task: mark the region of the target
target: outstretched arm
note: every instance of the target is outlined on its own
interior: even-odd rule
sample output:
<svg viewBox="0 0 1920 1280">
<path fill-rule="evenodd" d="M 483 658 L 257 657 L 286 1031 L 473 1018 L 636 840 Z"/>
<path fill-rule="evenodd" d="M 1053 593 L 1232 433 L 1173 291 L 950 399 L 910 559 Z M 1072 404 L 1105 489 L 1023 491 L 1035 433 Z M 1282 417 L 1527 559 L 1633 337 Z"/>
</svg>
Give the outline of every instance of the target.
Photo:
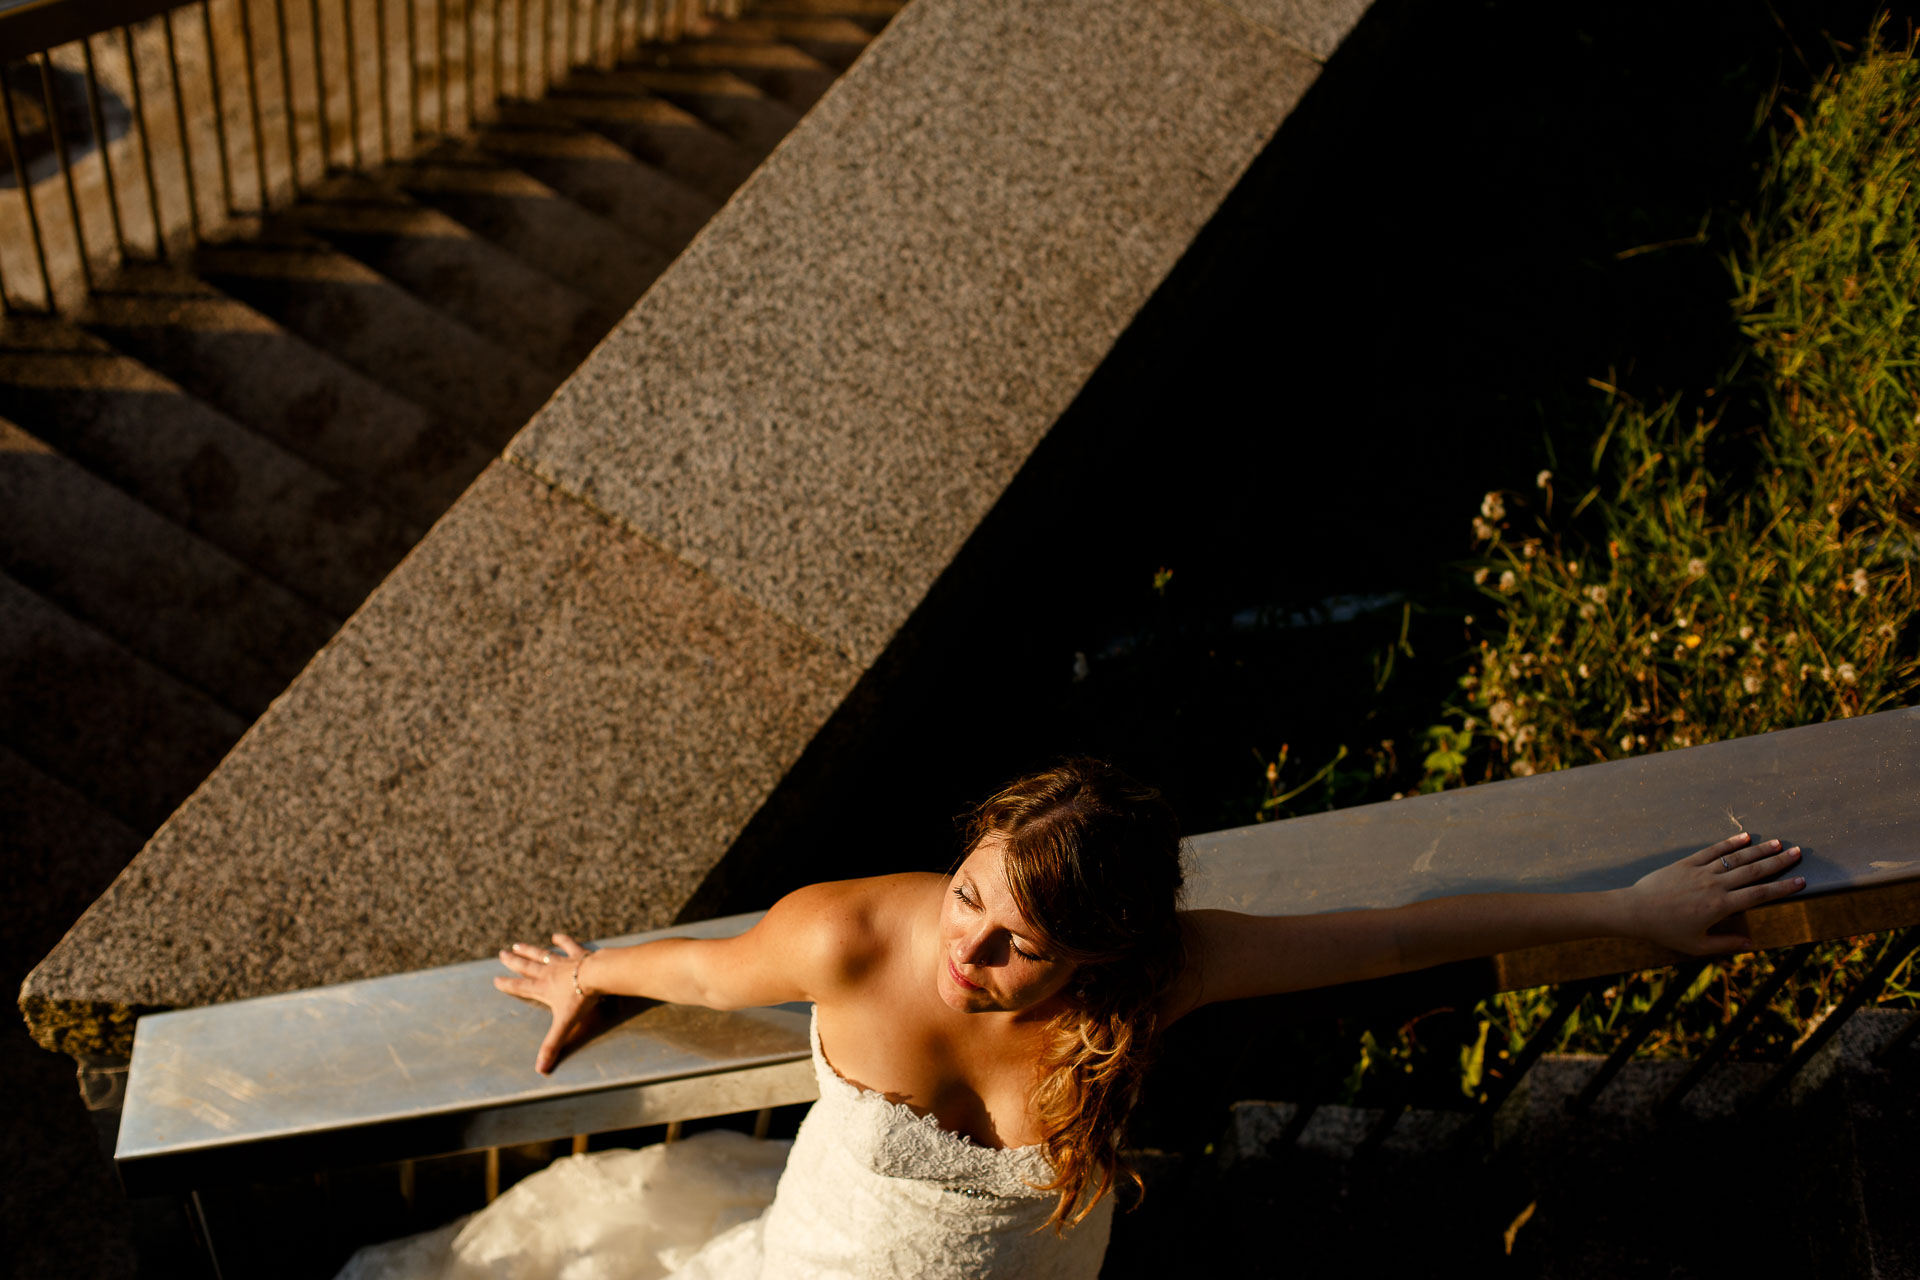
<svg viewBox="0 0 1920 1280">
<path fill-rule="evenodd" d="M 1550 943 L 1605 936 L 1637 937 L 1693 955 L 1724 954 L 1750 948 L 1749 938 L 1708 932 L 1729 916 L 1798 891 L 1805 880 L 1793 876 L 1762 883 L 1798 862 L 1799 848 L 1781 849 L 1777 839 L 1754 846 L 1745 832 L 1649 873 L 1629 887 L 1608 891 L 1564 894 L 1494 893 L 1437 898 L 1396 908 L 1263 918 L 1225 911 L 1197 911 L 1186 914 L 1190 963 L 1170 1001 L 1172 1018 L 1205 1003 L 1351 982 Z"/>
<path fill-rule="evenodd" d="M 635 995 L 666 1002 L 730 1009 L 816 999 L 847 979 L 859 946 L 861 917 L 843 883 L 810 886 L 783 897 L 750 931 L 728 939 L 667 938 L 628 947 L 610 947 L 590 952 L 568 934 L 552 935 L 559 952 L 520 942 L 500 952 L 500 959 L 514 975 L 494 978 L 498 990 L 546 1005 L 552 1010 L 552 1024 L 537 1053 L 535 1067 L 543 1074 L 551 1071 L 598 996 Z"/>
</svg>

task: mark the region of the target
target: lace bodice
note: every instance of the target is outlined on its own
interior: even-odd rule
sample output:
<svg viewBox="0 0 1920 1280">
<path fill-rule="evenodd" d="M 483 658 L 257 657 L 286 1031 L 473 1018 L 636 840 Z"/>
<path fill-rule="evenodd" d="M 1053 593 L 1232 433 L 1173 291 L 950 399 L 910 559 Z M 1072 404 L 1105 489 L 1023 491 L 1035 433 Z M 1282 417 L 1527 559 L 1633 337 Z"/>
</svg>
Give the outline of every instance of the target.
<svg viewBox="0 0 1920 1280">
<path fill-rule="evenodd" d="M 993 1276 L 1056 1280 L 1090 1280 L 1098 1273 L 1110 1229 L 1111 1197 L 1103 1200 L 1083 1224 L 1060 1237 L 1043 1227 L 1057 1197 L 1032 1185 L 1050 1180 L 1050 1170 L 1039 1148 L 995 1149 L 981 1146 L 898 1103 L 844 1081 L 827 1061 L 820 1043 L 817 1013 L 810 1038 L 820 1097 L 801 1127 L 772 1205 L 763 1220 L 764 1278 L 810 1280 L 816 1277 L 911 1277 L 915 1280 Z"/>
</svg>

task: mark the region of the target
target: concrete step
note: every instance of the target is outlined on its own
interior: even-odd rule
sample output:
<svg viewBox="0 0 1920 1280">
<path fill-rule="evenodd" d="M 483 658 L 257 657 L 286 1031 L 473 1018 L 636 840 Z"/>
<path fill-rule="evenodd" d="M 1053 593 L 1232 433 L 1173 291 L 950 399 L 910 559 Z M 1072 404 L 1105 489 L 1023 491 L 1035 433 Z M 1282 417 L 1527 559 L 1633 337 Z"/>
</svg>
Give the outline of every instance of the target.
<svg viewBox="0 0 1920 1280">
<path fill-rule="evenodd" d="M 442 212 L 417 201 L 385 176 L 339 173 L 307 192 L 299 203 L 277 214 L 275 220 L 326 242 L 540 370 L 554 383 L 564 378 L 604 332 L 608 324 L 596 302 L 481 236 Z"/>
<path fill-rule="evenodd" d="M 415 403 L 396 394 L 287 329 L 268 316 L 191 275 L 166 265 L 132 262 L 92 299 L 79 321 L 85 328 L 189 390 L 192 394 L 347 485 L 370 493 L 418 529 L 428 528 L 491 459 L 493 452 Z"/>
<path fill-rule="evenodd" d="M 709 69 L 653 69 L 635 66 L 606 71 L 582 71 L 573 80 L 584 91 L 659 97 L 697 117 L 735 141 L 758 159 L 763 159 L 798 122 L 801 113 L 761 92 L 757 87 L 729 71 Z"/>
<path fill-rule="evenodd" d="M 671 255 L 578 204 L 549 185 L 464 140 L 448 140 L 405 165 L 394 166 L 381 175 L 425 203 L 592 301 L 600 334 L 626 312 L 671 260 Z"/>
<path fill-rule="evenodd" d="M 755 85 L 761 91 L 803 115 L 837 78 L 837 70 L 791 45 L 775 42 L 705 38 L 645 49 L 638 61 L 655 68 L 667 69 L 727 71 Z"/>
<path fill-rule="evenodd" d="M 418 538 L 418 529 L 186 392 L 182 387 L 84 331 L 57 318 L 13 316 L 0 326 L 0 414 L 167 518 L 327 612 L 345 617 Z"/>
<path fill-rule="evenodd" d="M 550 393 L 554 376 L 324 241 L 279 228 L 262 239 L 205 245 L 195 253 L 194 270 L 225 292 L 274 317 L 280 324 L 430 413 L 450 422 L 495 453 Z"/>
<path fill-rule="evenodd" d="M 776 16 L 745 17 L 711 22 L 703 30 L 709 38 L 728 43 L 779 43 L 791 46 L 842 74 L 873 39 L 874 32 L 853 18 L 836 15 Z"/>
<path fill-rule="evenodd" d="M 657 167 L 717 205 L 724 202 L 757 166 L 759 157 L 701 119 L 658 97 L 603 91 L 595 73 L 583 69 L 557 85 L 540 105 L 577 125 L 600 132 L 639 159 Z"/>
<path fill-rule="evenodd" d="M 153 831 L 211 770 L 246 728 L 246 723 L 192 687 L 146 663 L 130 651 L 4 574 L 0 574 L 0 742 L 135 831 Z"/>
<path fill-rule="evenodd" d="M 583 207 L 658 249 L 669 262 L 718 209 L 720 200 L 704 195 L 662 170 L 643 161 L 612 140 L 571 120 L 566 114 L 539 103 L 502 102 L 500 122 L 481 129 L 473 140 L 476 147 L 530 174 Z"/>
<path fill-rule="evenodd" d="M 90 473 L 4 418 L 0 418 L 0 569 L 162 669 L 189 682 L 244 720 L 256 718 L 336 629 L 339 622 Z"/>
<path fill-rule="evenodd" d="M 145 835 L 41 770 L 9 748 L 0 746 L 0 851 L 0 973 L 16 979 L 57 942 L 61 933 L 104 889 L 139 849 Z"/>
</svg>

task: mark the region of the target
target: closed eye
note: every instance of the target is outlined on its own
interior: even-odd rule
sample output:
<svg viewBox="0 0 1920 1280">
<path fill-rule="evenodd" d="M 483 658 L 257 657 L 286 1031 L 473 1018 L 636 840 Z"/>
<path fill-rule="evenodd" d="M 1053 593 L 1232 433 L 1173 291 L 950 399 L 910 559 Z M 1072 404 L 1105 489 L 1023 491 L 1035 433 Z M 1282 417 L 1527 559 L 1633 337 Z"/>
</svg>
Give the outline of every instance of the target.
<svg viewBox="0 0 1920 1280">
<path fill-rule="evenodd" d="M 963 886 L 955 885 L 952 890 L 954 896 L 970 909 L 977 911 L 981 909 L 977 903 L 970 897 Z M 1008 944 L 1014 953 L 1029 961 L 1040 962 L 1041 957 L 1025 950 L 1010 938 Z"/>
</svg>

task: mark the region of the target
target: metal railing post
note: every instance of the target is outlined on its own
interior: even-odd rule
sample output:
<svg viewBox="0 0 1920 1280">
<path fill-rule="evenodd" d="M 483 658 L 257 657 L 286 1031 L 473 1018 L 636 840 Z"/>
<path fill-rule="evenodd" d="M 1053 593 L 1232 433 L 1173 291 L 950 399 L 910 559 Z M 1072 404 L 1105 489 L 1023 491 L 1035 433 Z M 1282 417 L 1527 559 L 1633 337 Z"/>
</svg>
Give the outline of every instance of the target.
<svg viewBox="0 0 1920 1280">
<path fill-rule="evenodd" d="M 1584 1113 L 1624 1067 L 1647 1037 L 1670 1016 L 1676 1006 L 1707 966 L 1707 960 L 1694 960 L 1680 965 L 1659 996 L 1633 1025 L 1570 1105 L 1575 1114 Z"/>
<path fill-rule="evenodd" d="M 301 188 L 299 154 L 294 104 L 294 89 L 291 73 L 291 60 L 285 0 L 274 0 L 278 49 L 283 98 L 284 118 L 289 157 L 291 194 L 297 198 Z"/>
<path fill-rule="evenodd" d="M 188 208 L 190 230 L 195 243 L 202 238 L 191 149 L 172 20 L 174 11 L 168 11 L 159 15 L 163 33 L 169 69 L 171 93 L 181 146 L 181 162 Z"/>
<path fill-rule="evenodd" d="M 0 122 L 3 122 L 17 188 L 25 205 L 34 249 L 42 283 L 46 311 L 50 312 L 54 309 L 53 294 L 37 212 L 34 205 L 28 171 L 22 160 L 14 112 L 10 93 L 0 92 Z"/>
<path fill-rule="evenodd" d="M 118 202 L 117 190 L 104 123 L 96 69 L 89 37 L 80 41 L 83 56 L 85 80 L 88 98 L 90 126 L 95 147 L 101 162 L 116 256 L 123 261 L 126 256 L 124 233 Z"/>
<path fill-rule="evenodd" d="M 375 46 L 376 56 L 380 138 L 379 154 L 383 165 L 391 161 L 392 134 L 388 87 L 388 66 L 387 39 L 389 27 L 386 0 L 375 0 L 376 41 Z"/>
<path fill-rule="evenodd" d="M 139 141 L 154 236 L 156 259 L 165 260 L 168 256 L 164 226 L 158 200 L 152 157 L 152 151 L 135 51 L 130 29 L 123 25 L 120 29 L 125 53 L 129 67 L 133 114 Z"/>
<path fill-rule="evenodd" d="M 356 48 L 353 32 L 354 0 L 341 0 L 343 27 L 343 42 L 346 64 L 346 84 L 350 148 L 353 165 L 356 170 L 364 169 L 358 106 Z"/>
<path fill-rule="evenodd" d="M 83 226 L 64 133 L 60 126 L 51 70 L 50 50 L 42 49 L 40 53 L 40 76 L 50 135 L 64 188 L 84 285 L 87 293 L 92 294 L 94 285 Z"/>
<path fill-rule="evenodd" d="M 256 54 L 250 11 L 253 0 L 236 0 L 240 18 L 243 49 L 243 61 L 250 122 L 259 211 L 263 216 L 271 202 L 265 167 L 262 118 L 258 90 L 255 63 Z"/>
<path fill-rule="evenodd" d="M 325 178 L 333 169 L 327 90 L 324 78 L 324 60 L 319 0 L 308 0 L 308 9 L 313 69 L 315 80 L 316 116 L 319 134 L 321 158 L 321 178 Z"/>
<path fill-rule="evenodd" d="M 226 132 L 224 125 L 224 108 L 217 57 L 210 14 L 210 0 L 200 0 L 201 26 L 207 53 L 209 83 L 212 100 L 223 205 L 226 216 L 231 217 L 234 211 Z"/>
</svg>

